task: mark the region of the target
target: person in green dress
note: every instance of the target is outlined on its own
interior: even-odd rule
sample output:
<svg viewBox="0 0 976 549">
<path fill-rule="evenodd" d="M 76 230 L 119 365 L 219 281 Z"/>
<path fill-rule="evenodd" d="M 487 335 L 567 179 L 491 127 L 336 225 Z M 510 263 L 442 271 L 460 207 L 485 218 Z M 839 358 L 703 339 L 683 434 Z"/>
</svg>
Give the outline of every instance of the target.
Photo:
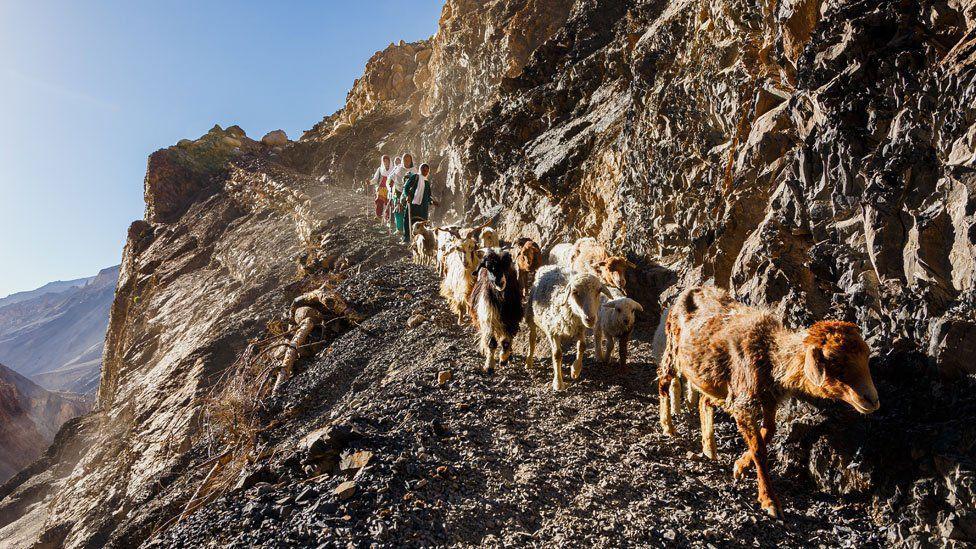
<svg viewBox="0 0 976 549">
<path fill-rule="evenodd" d="M 396 230 L 403 236 L 404 242 L 408 242 L 409 238 L 408 215 L 408 206 L 404 198 L 405 183 L 412 177 L 416 176 L 412 155 L 408 153 L 403 155 L 401 171 L 397 173 L 392 177 L 390 182 L 393 187 L 393 201 L 394 207 L 393 214 Z"/>
<path fill-rule="evenodd" d="M 437 202 L 433 200 L 429 178 L 430 168 L 428 164 L 424 163 L 419 167 L 419 173 L 414 173 L 405 178 L 402 201 L 408 214 L 404 242 L 409 242 L 412 223 L 423 220 L 429 220 L 430 205 L 437 205 Z"/>
</svg>

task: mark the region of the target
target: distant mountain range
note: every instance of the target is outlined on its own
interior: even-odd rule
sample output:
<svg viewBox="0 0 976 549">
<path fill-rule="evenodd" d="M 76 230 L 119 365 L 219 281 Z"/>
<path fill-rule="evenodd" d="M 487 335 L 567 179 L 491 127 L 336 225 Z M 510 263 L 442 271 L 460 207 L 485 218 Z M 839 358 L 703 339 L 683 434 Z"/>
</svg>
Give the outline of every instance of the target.
<svg viewBox="0 0 976 549">
<path fill-rule="evenodd" d="M 17 293 L 0 299 L 0 362 L 35 381 L 48 390 L 93 393 L 97 388 L 101 363 L 102 349 L 118 276 L 119 266 L 104 269 L 93 277 L 69 281 L 52 282 L 32 291 Z"/>
<path fill-rule="evenodd" d="M 58 430 L 65 421 L 85 413 L 91 408 L 92 397 L 48 391 L 0 363 L 0 483 L 31 463 L 49 446 Z"/>
</svg>

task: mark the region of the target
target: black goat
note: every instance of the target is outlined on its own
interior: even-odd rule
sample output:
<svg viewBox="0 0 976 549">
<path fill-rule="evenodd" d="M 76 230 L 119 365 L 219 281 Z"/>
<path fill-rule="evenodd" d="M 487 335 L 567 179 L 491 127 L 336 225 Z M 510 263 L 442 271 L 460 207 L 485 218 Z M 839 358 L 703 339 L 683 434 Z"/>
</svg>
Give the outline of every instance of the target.
<svg viewBox="0 0 976 549">
<path fill-rule="evenodd" d="M 513 341 L 523 317 L 522 292 L 511 254 L 507 251 L 500 254 L 489 249 L 475 270 L 477 279 L 468 300 L 469 309 L 474 325 L 478 331 L 480 348 L 486 359 L 483 370 L 488 374 L 493 371 L 495 363 L 495 352 L 499 352 L 500 361 L 505 365 L 510 357 Z"/>
</svg>

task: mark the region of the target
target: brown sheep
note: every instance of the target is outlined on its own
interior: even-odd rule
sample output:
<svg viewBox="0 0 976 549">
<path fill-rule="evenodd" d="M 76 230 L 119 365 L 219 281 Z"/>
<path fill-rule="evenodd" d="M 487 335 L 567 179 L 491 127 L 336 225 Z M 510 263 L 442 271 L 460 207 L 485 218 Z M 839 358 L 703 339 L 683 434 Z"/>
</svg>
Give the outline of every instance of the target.
<svg viewBox="0 0 976 549">
<path fill-rule="evenodd" d="M 516 267 L 519 282 L 525 296 L 527 296 L 533 284 L 536 271 L 542 266 L 543 262 L 542 251 L 538 244 L 533 240 L 526 238 L 521 238 L 516 241 L 513 251 L 516 259 Z"/>
<path fill-rule="evenodd" d="M 636 268 L 636 266 L 625 258 L 620 256 L 610 256 L 604 247 L 591 237 L 584 237 L 575 242 L 571 255 L 571 269 L 580 272 L 590 272 L 600 277 L 603 282 L 609 286 L 615 287 L 623 291 L 626 285 L 626 273 L 628 269 Z"/>
<path fill-rule="evenodd" d="M 664 433 L 673 434 L 669 391 L 672 381 L 680 375 L 700 394 L 699 407 L 704 452 L 714 459 L 713 407 L 719 404 L 733 416 L 748 448 L 736 462 L 732 473 L 739 479 L 752 464 L 756 466 L 759 504 L 773 517 L 782 517 L 781 505 L 771 486 L 766 459 L 767 447 L 775 432 L 776 407 L 782 399 L 795 395 L 842 400 L 864 415 L 879 408 L 878 395 L 868 367 L 870 351 L 855 324 L 838 321 L 820 321 L 806 330 L 794 331 L 786 328 L 774 314 L 736 302 L 726 291 L 713 287 L 693 287 L 681 293 L 668 313 L 666 324 L 666 345 L 659 367 L 660 416 Z"/>
</svg>

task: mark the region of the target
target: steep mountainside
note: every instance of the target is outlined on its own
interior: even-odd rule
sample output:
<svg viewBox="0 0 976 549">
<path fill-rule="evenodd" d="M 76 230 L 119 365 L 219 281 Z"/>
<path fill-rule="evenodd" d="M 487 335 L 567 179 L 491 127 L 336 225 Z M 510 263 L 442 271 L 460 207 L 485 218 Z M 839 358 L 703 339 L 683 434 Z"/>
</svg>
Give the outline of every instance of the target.
<svg viewBox="0 0 976 549">
<path fill-rule="evenodd" d="M 88 411 L 91 404 L 79 396 L 54 393 L 47 391 L 0 363 L 0 481 L 5 481 L 40 456 L 52 441 L 64 422 Z"/>
<path fill-rule="evenodd" d="M 773 4 L 729 0 L 447 0 L 437 35 L 423 42 L 392 45 L 372 58 L 342 108 L 293 143 L 256 142 L 234 125 L 153 153 L 145 177 L 146 219 L 131 225 L 111 314 L 95 414 L 68 425 L 43 459 L 0 488 L 0 545 L 101 546 L 300 543 L 485 546 L 569 543 L 576 545 L 959 545 L 976 539 L 976 384 L 971 357 L 976 343 L 976 6 L 969 0 L 784 0 Z M 589 234 L 638 264 L 627 287 L 646 307 L 630 374 L 587 363 L 582 380 L 561 396 L 547 392 L 541 371 L 526 371 L 520 358 L 491 377 L 481 377 L 471 338 L 453 323 L 435 294 L 433 270 L 407 264 L 381 228 L 360 216 L 369 199 L 347 190 L 371 173 L 379 155 L 409 152 L 433 164 L 444 217 L 493 218 L 503 237 L 531 236 L 545 245 Z M 657 402 L 648 342 L 661 306 L 689 283 L 725 286 L 742 300 L 778 311 L 792 327 L 830 316 L 857 322 L 868 337 L 883 408 L 864 418 L 837 404 L 794 402 L 782 410 L 774 448 L 776 484 L 785 486 L 787 525 L 767 519 L 752 503 L 752 483 L 731 483 L 731 460 L 742 447 L 730 422 L 719 424 L 720 461 L 702 461 L 690 433 L 665 439 L 653 421 Z M 282 321 L 293 298 L 324 283 L 333 320 L 315 332 L 293 379 L 276 396 L 261 397 L 293 327 Z"/>
<path fill-rule="evenodd" d="M 97 388 L 109 311 L 114 297 L 119 267 L 106 268 L 83 283 L 58 292 L 47 292 L 0 307 L 0 360 L 22 374 L 30 376 L 46 388 L 81 393 L 94 393 Z"/>
</svg>

